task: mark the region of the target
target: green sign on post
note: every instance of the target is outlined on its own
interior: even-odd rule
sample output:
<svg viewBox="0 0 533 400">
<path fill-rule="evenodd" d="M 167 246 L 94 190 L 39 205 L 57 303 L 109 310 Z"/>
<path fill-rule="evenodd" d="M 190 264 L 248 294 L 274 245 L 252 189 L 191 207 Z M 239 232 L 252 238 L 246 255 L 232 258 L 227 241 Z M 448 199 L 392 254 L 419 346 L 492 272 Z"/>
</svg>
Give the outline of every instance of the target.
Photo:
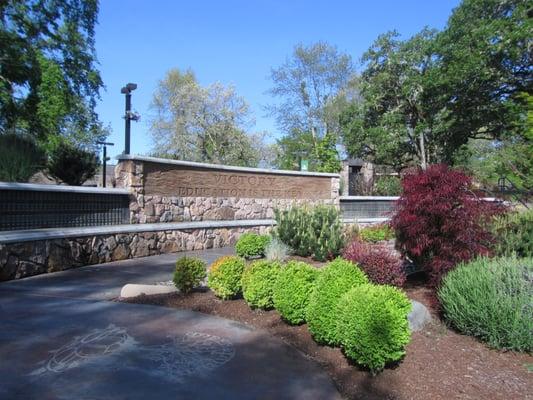
<svg viewBox="0 0 533 400">
<path fill-rule="evenodd" d="M 303 171 L 308 171 L 308 160 L 306 159 L 301 159 L 300 162 L 300 170 Z"/>
</svg>

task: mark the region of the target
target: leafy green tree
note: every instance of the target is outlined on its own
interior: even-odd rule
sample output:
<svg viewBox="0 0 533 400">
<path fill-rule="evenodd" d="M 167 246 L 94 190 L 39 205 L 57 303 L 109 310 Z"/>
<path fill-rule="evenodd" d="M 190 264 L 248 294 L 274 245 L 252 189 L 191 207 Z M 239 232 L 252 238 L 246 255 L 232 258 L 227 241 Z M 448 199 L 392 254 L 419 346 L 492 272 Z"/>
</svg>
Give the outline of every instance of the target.
<svg viewBox="0 0 533 400">
<path fill-rule="evenodd" d="M 380 36 L 363 58 L 365 65 L 360 84 L 362 103 L 353 105 L 342 115 L 341 122 L 345 144 L 350 155 L 364 157 L 378 163 L 392 166 L 398 169 L 413 164 L 425 166 L 429 163 L 452 162 L 470 141 L 477 139 L 494 141 L 493 148 L 508 154 L 518 149 L 528 152 L 531 141 L 527 139 L 527 103 L 520 98 L 522 92 L 531 94 L 533 79 L 531 72 L 531 40 L 533 29 L 529 15 L 531 8 L 526 2 L 518 0 L 464 0 L 454 11 L 443 32 L 425 30 L 403 42 L 395 32 Z M 507 167 L 517 177 L 531 166 L 514 164 Z"/>
<path fill-rule="evenodd" d="M 186 160 L 244 166 L 257 166 L 265 157 L 264 153 L 263 134 L 248 135 L 245 130 L 252 122 L 248 106 L 244 99 L 236 94 L 235 90 L 232 86 L 226 87 L 218 82 L 205 88 L 199 85 L 193 72 L 189 70 L 184 72 L 172 68 L 159 83 L 153 97 L 151 107 L 153 114 L 150 123 L 150 132 L 154 141 L 153 154 L 162 157 Z"/>
<path fill-rule="evenodd" d="M 96 138 L 106 134 L 94 110 L 103 83 L 96 67 L 96 58 L 94 48 L 94 28 L 96 23 L 98 8 L 98 0 L 7 0 L 0 3 L 0 104 L 0 132 L 32 134 L 45 147 L 49 145 L 48 139 L 57 136 L 69 136 L 80 139 L 85 144 L 92 144 Z"/>
<path fill-rule="evenodd" d="M 429 84 L 434 73 L 433 40 L 436 32 L 425 29 L 407 41 L 400 40 L 398 32 L 389 32 L 380 36 L 363 56 L 362 60 L 365 66 L 359 84 L 362 101 L 355 102 L 340 116 L 344 132 L 344 143 L 349 154 L 367 159 L 376 163 L 400 169 L 404 166 L 415 163 L 423 167 L 438 158 L 439 150 L 437 138 L 439 129 L 434 122 L 439 110 L 432 100 L 433 93 Z"/>
<path fill-rule="evenodd" d="M 292 56 L 281 66 L 270 71 L 273 85 L 269 93 L 281 100 L 267 107 L 269 114 L 275 117 L 279 128 L 286 133 L 278 142 L 278 154 L 277 163 L 278 167 L 288 169 L 298 169 L 299 158 L 309 159 L 311 170 L 337 170 L 337 166 L 323 165 L 324 159 L 328 163 L 332 160 L 339 160 L 335 147 L 340 130 L 339 115 L 348 104 L 348 100 L 357 95 L 353 92 L 354 72 L 350 56 L 342 53 L 335 47 L 325 42 L 319 42 L 308 46 L 300 44 L 295 46 Z"/>
<path fill-rule="evenodd" d="M 533 25 L 531 21 L 532 7 L 531 2 L 520 0 L 464 0 L 453 12 L 446 27 L 436 38 L 436 45 L 440 67 L 439 74 L 435 76 L 435 84 L 439 89 L 440 102 L 444 102 L 447 112 L 443 119 L 446 125 L 448 146 L 453 150 L 466 143 L 470 137 L 503 140 L 523 135 L 526 129 L 527 102 L 522 101 L 519 94 L 525 92 L 530 94 L 533 90 L 533 74 L 531 74 Z"/>
</svg>

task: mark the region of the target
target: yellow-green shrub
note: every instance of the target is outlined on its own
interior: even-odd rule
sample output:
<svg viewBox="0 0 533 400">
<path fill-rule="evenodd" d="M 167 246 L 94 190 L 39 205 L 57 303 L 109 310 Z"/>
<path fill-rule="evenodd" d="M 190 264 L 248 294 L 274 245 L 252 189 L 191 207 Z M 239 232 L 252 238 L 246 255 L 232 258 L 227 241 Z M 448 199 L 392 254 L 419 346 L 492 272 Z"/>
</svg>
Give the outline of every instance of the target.
<svg viewBox="0 0 533 400">
<path fill-rule="evenodd" d="M 340 258 L 328 263 L 322 271 L 316 282 L 315 286 L 311 294 L 307 311 L 307 319 L 308 327 L 316 342 L 332 345 L 338 344 L 337 329 L 336 325 L 337 321 L 336 309 L 339 301 L 342 295 L 352 288 L 359 285 L 368 283 L 368 279 L 364 273 L 359 269 L 357 265 L 349 261 Z"/>
<path fill-rule="evenodd" d="M 302 262 L 290 261 L 281 270 L 274 286 L 273 299 L 274 307 L 289 324 L 299 324 L 305 322 L 309 297 L 319 273 L 317 269 L 306 263 Z"/>
<path fill-rule="evenodd" d="M 274 286 L 281 268 L 281 264 L 272 261 L 258 260 L 245 267 L 242 277 L 242 286 L 243 296 L 246 302 L 253 308 L 257 308 L 268 309 L 273 307 L 273 292 Z"/>
<path fill-rule="evenodd" d="M 241 294 L 242 289 L 241 280 L 245 265 L 244 259 L 234 256 L 226 256 L 218 259 L 211 265 L 208 274 L 208 286 L 219 298 L 226 299 L 234 298 Z"/>
<path fill-rule="evenodd" d="M 194 287 L 199 285 L 206 276 L 206 263 L 200 259 L 187 257 L 187 256 L 177 259 L 173 280 L 176 287 L 183 293 L 189 293 Z"/>
<path fill-rule="evenodd" d="M 381 371 L 388 363 L 400 360 L 405 354 L 405 347 L 410 339 L 410 334 L 407 317 L 411 309 L 411 303 L 405 294 L 400 290 L 392 286 L 368 284 L 354 287 L 342 296 L 339 302 L 337 310 L 338 321 L 337 326 L 340 342 L 346 356 L 355 362 L 368 368 L 373 372 Z"/>
</svg>

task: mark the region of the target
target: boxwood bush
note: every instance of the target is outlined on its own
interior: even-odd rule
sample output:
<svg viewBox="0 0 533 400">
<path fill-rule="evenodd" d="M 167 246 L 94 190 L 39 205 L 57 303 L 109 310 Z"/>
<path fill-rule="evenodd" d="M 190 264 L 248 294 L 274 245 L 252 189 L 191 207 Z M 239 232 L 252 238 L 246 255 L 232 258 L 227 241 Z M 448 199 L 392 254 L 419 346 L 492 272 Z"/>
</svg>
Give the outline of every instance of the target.
<svg viewBox="0 0 533 400">
<path fill-rule="evenodd" d="M 405 354 L 405 346 L 410 342 L 410 334 L 407 317 L 411 309 L 411 303 L 405 294 L 400 290 L 394 287 L 385 285 L 369 285 L 357 285 L 341 297 L 337 310 L 337 332 L 344 352 L 347 357 L 360 365 L 368 368 L 374 373 L 381 370 L 389 363 L 400 360 Z"/>
<path fill-rule="evenodd" d="M 266 247 L 271 240 L 270 236 L 266 235 L 261 235 L 253 233 L 244 233 L 238 240 L 235 247 L 236 252 L 238 256 L 246 258 L 260 257 L 264 256 Z"/>
<path fill-rule="evenodd" d="M 200 259 L 187 257 L 182 257 L 177 260 L 173 280 L 176 287 L 183 293 L 188 293 L 195 287 L 199 285 L 206 276 L 206 263 Z"/>
<path fill-rule="evenodd" d="M 273 298 L 272 300 L 274 286 L 281 268 L 281 263 L 263 260 L 258 260 L 245 267 L 242 277 L 242 286 L 243 296 L 246 302 L 253 308 L 257 308 L 268 309 L 273 307 Z"/>
<path fill-rule="evenodd" d="M 226 256 L 218 259 L 211 265 L 208 274 L 208 286 L 217 296 L 223 299 L 229 299 L 234 298 L 241 294 L 242 290 L 242 285 L 241 280 L 245 265 L 244 259 L 234 256 Z"/>
<path fill-rule="evenodd" d="M 440 300 L 445 318 L 457 329 L 463 333 L 478 337 L 494 348 L 533 352 L 533 258 L 501 258 L 495 259 L 479 258 L 471 262 L 462 264 L 446 275 L 438 292 L 438 296 Z"/>
<path fill-rule="evenodd" d="M 309 296 L 312 291 L 319 273 L 317 269 L 306 263 L 303 262 L 289 261 L 281 270 L 275 284 L 273 294 L 273 302 L 276 309 L 287 322 L 291 324 L 299 324 L 305 322 L 306 318 L 306 312 L 309 300 Z"/>
<path fill-rule="evenodd" d="M 333 261 L 329 262 L 322 271 L 311 294 L 307 314 L 307 319 L 308 327 L 313 337 L 317 342 L 325 344 L 334 345 L 338 344 L 336 324 L 337 320 L 336 309 L 341 296 L 353 287 L 369 282 L 364 273 L 359 269 L 357 265 L 349 261 L 338 258 Z"/>
</svg>

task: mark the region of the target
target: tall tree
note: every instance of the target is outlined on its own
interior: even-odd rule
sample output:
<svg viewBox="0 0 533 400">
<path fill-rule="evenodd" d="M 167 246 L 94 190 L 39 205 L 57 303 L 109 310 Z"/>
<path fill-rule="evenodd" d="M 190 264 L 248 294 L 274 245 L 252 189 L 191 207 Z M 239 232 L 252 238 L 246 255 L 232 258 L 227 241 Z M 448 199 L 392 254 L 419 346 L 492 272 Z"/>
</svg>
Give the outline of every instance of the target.
<svg viewBox="0 0 533 400">
<path fill-rule="evenodd" d="M 531 2 L 520 0 L 464 0 L 453 12 L 445 29 L 437 36 L 436 45 L 438 50 L 439 74 L 435 76 L 435 82 L 448 111 L 445 117 L 447 128 L 449 145 L 455 149 L 466 143 L 469 137 L 492 139 L 503 139 L 524 133 L 527 110 L 527 102 L 522 101 L 520 93 L 524 92 L 532 94 L 533 90 L 533 25 L 531 21 L 533 10 Z"/>
<path fill-rule="evenodd" d="M 364 56 L 365 66 L 361 81 L 361 94 L 364 99 L 363 104 L 352 105 L 342 118 L 345 144 L 351 155 L 367 157 L 379 163 L 392 165 L 398 168 L 414 163 L 424 166 L 430 163 L 444 162 L 451 163 L 459 150 L 472 139 L 495 140 L 494 149 L 503 141 L 512 142 L 523 136 L 526 126 L 527 103 L 521 100 L 521 91 L 531 94 L 533 78 L 531 65 L 533 26 L 527 13 L 533 13 L 525 1 L 518 0 L 464 0 L 453 12 L 445 29 L 438 33 L 426 30 L 405 41 L 399 40 L 396 34 L 382 35 Z"/>
<path fill-rule="evenodd" d="M 294 152 L 294 145 L 301 142 L 303 132 L 309 132 L 311 141 L 311 149 L 314 154 L 307 157 L 314 161 L 319 161 L 319 146 L 324 137 L 329 134 L 333 136 L 335 144 L 339 131 L 339 114 L 346 104 L 346 100 L 351 94 L 350 82 L 354 75 L 354 71 L 350 55 L 342 54 L 336 47 L 324 42 L 320 42 L 307 46 L 300 44 L 295 46 L 292 56 L 286 60 L 284 64 L 271 70 L 271 78 L 273 86 L 268 93 L 281 100 L 267 107 L 270 114 L 274 116 L 280 129 L 286 133 L 280 144 L 280 149 L 291 147 Z M 283 154 L 278 159 L 292 160 L 288 163 L 292 165 L 297 157 L 293 154 Z M 305 146 L 300 147 L 296 153 L 306 152 Z"/>
<path fill-rule="evenodd" d="M 184 160 L 248 166 L 256 166 L 262 161 L 263 139 L 261 134 L 249 135 L 244 131 L 252 122 L 248 106 L 244 99 L 236 94 L 235 90 L 232 86 L 226 87 L 218 82 L 203 88 L 199 85 L 192 71 L 183 72 L 177 69 L 171 69 L 159 83 L 153 97 L 151 107 L 153 114 L 150 123 L 150 132 L 154 142 L 153 155 Z"/>
<path fill-rule="evenodd" d="M 94 138 L 105 134 L 95 112 L 96 101 L 103 84 L 96 66 L 96 59 L 94 47 L 94 28 L 97 20 L 98 4 L 97 0 L 5 0 L 0 3 L 0 85 L 0 132 L 18 133 L 23 132 L 30 134 L 46 145 L 49 140 L 57 141 L 57 137 L 66 136 L 74 131 L 76 136 L 89 144 L 94 142 Z"/>
<path fill-rule="evenodd" d="M 440 110 L 433 100 L 433 91 L 430 83 L 435 69 L 432 43 L 436 32 L 426 29 L 405 42 L 400 40 L 398 32 L 389 32 L 380 36 L 362 58 L 365 68 L 361 76 L 359 85 L 362 101 L 354 103 L 345 111 L 341 118 L 344 134 L 344 142 L 348 152 L 352 155 L 364 158 L 379 164 L 389 165 L 397 169 L 411 163 L 419 164 L 424 168 L 439 156 L 438 136 L 439 128 L 434 122 Z"/>
</svg>

